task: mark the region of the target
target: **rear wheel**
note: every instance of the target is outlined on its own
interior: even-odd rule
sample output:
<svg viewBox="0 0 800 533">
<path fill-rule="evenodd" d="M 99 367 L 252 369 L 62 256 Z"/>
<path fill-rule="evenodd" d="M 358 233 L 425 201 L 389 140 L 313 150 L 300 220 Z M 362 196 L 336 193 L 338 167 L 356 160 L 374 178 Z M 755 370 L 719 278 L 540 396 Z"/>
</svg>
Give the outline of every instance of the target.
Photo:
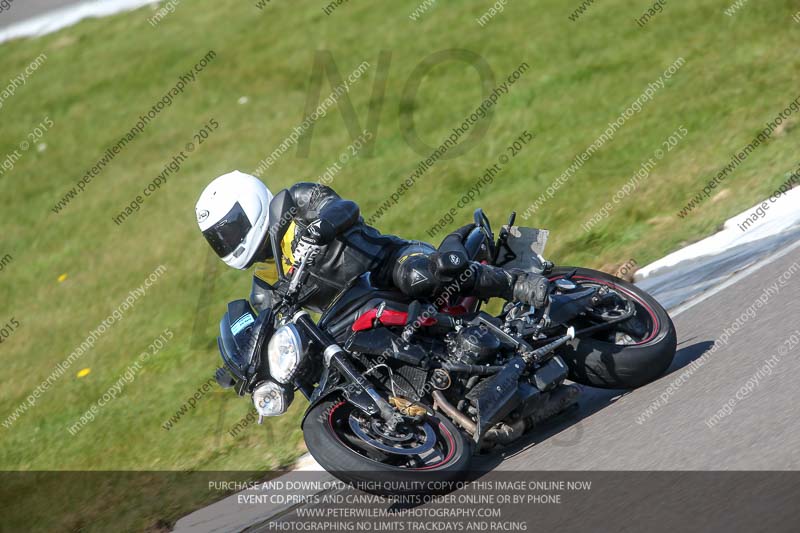
<svg viewBox="0 0 800 533">
<path fill-rule="evenodd" d="M 325 470 L 345 482 L 352 483 L 366 491 L 377 493 L 400 492 L 434 492 L 448 489 L 447 483 L 464 479 L 471 460 L 472 450 L 471 442 L 448 420 L 428 416 L 419 424 L 401 424 L 391 432 L 382 421 L 369 418 L 343 399 L 333 399 L 319 403 L 309 411 L 303 424 L 304 438 L 309 451 Z M 390 484 L 398 481 L 407 484 L 399 486 Z M 435 486 L 431 482 L 445 482 Z"/>
<path fill-rule="evenodd" d="M 666 311 L 654 298 L 636 286 L 606 273 L 584 268 L 560 267 L 555 269 L 550 276 L 551 281 L 561 278 L 573 270 L 578 270 L 571 280 L 581 286 L 605 287 L 624 300 L 633 303 L 636 314 L 631 319 L 586 338 L 575 339 L 565 346 L 562 356 L 569 367 L 569 376 L 573 381 L 591 386 L 605 388 L 636 388 L 657 379 L 670 365 L 676 352 L 677 340 L 675 327 Z"/>
</svg>

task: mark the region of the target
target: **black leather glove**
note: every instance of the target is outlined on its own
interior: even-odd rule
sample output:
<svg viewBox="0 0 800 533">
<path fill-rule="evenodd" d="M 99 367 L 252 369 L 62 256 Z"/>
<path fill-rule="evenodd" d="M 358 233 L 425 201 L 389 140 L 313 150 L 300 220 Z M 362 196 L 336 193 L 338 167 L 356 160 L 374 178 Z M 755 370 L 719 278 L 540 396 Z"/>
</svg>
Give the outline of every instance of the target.
<svg viewBox="0 0 800 533">
<path fill-rule="evenodd" d="M 305 232 L 304 236 L 317 245 L 322 246 L 329 244 L 339 235 L 358 222 L 360 215 L 360 211 L 357 205 L 352 201 L 337 199 L 327 203 L 320 209 L 316 220 L 310 223 Z"/>
<path fill-rule="evenodd" d="M 435 273 L 439 281 L 445 281 L 462 273 L 470 267 L 470 262 L 465 253 L 460 251 L 442 252 L 437 251 L 431 254 L 430 258 L 433 262 L 435 269 Z"/>
<path fill-rule="evenodd" d="M 302 237 L 302 238 L 316 245 L 322 246 L 330 243 L 336 237 L 335 229 L 328 221 L 321 219 L 317 219 L 308 226 Z"/>
<path fill-rule="evenodd" d="M 550 287 L 549 279 L 538 274 L 530 273 L 520 273 L 517 276 L 513 286 L 513 299 L 533 306 L 537 308 L 542 308 L 546 306 L 549 301 Z"/>
<path fill-rule="evenodd" d="M 293 252 L 296 264 L 300 264 L 303 256 L 307 255 L 306 264 L 310 265 L 314 264 L 315 260 L 320 253 L 321 247 L 330 243 L 335 236 L 333 228 L 322 219 L 317 219 L 309 225 L 301 235 Z"/>
</svg>

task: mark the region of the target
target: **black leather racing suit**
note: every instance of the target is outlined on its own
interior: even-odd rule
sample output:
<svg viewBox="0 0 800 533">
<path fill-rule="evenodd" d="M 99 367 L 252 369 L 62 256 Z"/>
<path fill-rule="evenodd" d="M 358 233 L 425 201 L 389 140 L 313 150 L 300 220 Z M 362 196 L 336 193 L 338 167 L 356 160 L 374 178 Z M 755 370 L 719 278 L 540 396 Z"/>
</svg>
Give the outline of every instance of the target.
<svg viewBox="0 0 800 533">
<path fill-rule="evenodd" d="M 468 260 L 462 242 L 474 225 L 466 226 L 447 236 L 438 250 L 428 243 L 403 239 L 390 235 L 384 235 L 364 222 L 355 203 L 341 198 L 328 186 L 312 183 L 299 183 L 278 193 L 271 202 L 269 215 L 271 224 L 268 235 L 255 259 L 261 261 L 273 257 L 283 262 L 285 272 L 294 262 L 293 254 L 302 238 L 312 239 L 321 249 L 313 264 L 308 268 L 309 276 L 300 298 L 306 307 L 320 311 L 326 309 L 335 296 L 363 274 L 369 272 L 372 285 L 383 288 L 395 288 L 413 298 L 434 298 L 445 289 L 451 294 L 476 296 L 480 298 L 500 297 L 534 303 L 535 297 L 546 298 L 546 279 L 539 276 L 508 271 Z M 269 306 L 263 293 L 262 299 L 253 303 L 261 307 Z M 258 300 L 258 292 L 254 286 L 254 299 Z M 273 255 L 273 246 L 281 249 Z"/>
</svg>

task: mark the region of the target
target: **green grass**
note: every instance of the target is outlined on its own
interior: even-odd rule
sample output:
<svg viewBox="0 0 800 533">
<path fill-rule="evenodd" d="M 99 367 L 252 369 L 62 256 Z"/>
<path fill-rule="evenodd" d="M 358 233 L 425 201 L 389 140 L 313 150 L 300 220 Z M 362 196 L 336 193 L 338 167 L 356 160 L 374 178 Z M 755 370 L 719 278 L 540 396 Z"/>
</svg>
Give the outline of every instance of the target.
<svg viewBox="0 0 800 533">
<path fill-rule="evenodd" d="M 611 268 L 632 258 L 642 265 L 711 232 L 727 218 L 766 197 L 796 165 L 797 117 L 750 157 L 701 208 L 682 221 L 675 215 L 716 172 L 798 93 L 795 77 L 800 61 L 792 44 L 799 29 L 792 21 L 793 3 L 783 0 L 768 7 L 750 3 L 731 18 L 722 14 L 728 0 L 700 0 L 689 5 L 671 4 L 642 30 L 633 22 L 647 6 L 612 0 L 596 5 L 575 23 L 566 18 L 578 4 L 547 0 L 531 5 L 512 1 L 482 29 L 475 22 L 494 2 L 439 3 L 414 23 L 407 16 L 420 2 L 346 3 L 327 17 L 321 9 L 327 2 L 273 0 L 263 12 L 250 3 L 199 1 L 183 3 L 156 28 L 148 26 L 149 8 L 101 20 L 89 20 L 50 36 L 0 45 L 0 79 L 12 78 L 43 50 L 49 59 L 0 110 L 0 159 L 13 150 L 46 115 L 53 120 L 44 151 L 30 150 L 0 181 L 3 190 L 0 254 L 15 258 L 0 271 L 1 325 L 14 317 L 22 326 L 0 346 L 6 377 L 0 390 L 2 420 L 159 264 L 168 270 L 146 295 L 10 429 L 0 427 L 0 470 L 269 470 L 288 465 L 303 451 L 298 421 L 305 402 L 297 401 L 289 415 L 231 437 L 227 430 L 249 410 L 250 403 L 231 394 L 208 394 L 169 432 L 160 427 L 211 374 L 218 363 L 214 330 L 228 300 L 248 295 L 250 275 L 216 266 L 195 226 L 193 206 L 203 186 L 215 176 L 235 168 L 250 172 L 301 122 L 315 49 L 330 49 L 344 77 L 366 59 L 372 67 L 348 94 L 364 127 L 380 50 L 392 51 L 374 157 L 351 159 L 331 185 L 370 216 L 422 158 L 403 140 L 400 114 L 413 111 L 418 133 L 430 146 L 441 142 L 482 100 L 478 72 L 458 61 L 438 65 L 422 83 L 413 110 L 399 104 L 410 73 L 425 57 L 439 50 L 461 47 L 481 54 L 500 80 L 524 61 L 531 67 L 498 103 L 485 138 L 463 157 L 441 161 L 377 224 L 380 230 L 419 239 L 525 128 L 538 136 L 495 180 L 477 202 L 498 225 L 512 209 L 521 212 L 679 55 L 687 64 L 529 222 L 552 231 L 547 255 L 559 263 Z M 316 124 L 308 159 L 289 151 L 263 175 L 274 191 L 300 180 L 315 180 L 351 142 L 337 107 Z M 210 49 L 218 56 L 199 77 L 58 216 L 49 210 L 100 156 Z M 641 188 L 587 235 L 580 225 L 616 192 L 673 131 L 683 125 L 690 131 L 686 139 L 663 159 Z M 136 499 L 137 512 L 127 512 L 119 527 L 135 530 L 171 522 L 208 497 L 176 490 L 169 499 L 155 490 Z M 111 221 L 211 117 L 222 125 L 132 218 L 119 227 Z M 66 428 L 91 406 L 165 327 L 176 335 L 93 421 L 73 438 Z M 86 513 L 52 513 L 47 524 L 60 529 L 102 530 L 122 504 L 92 505 Z M 8 497 L 23 510 L 33 483 Z M 452 228 L 469 220 L 471 209 L 464 209 Z M 86 366 L 92 372 L 80 380 L 75 373 Z"/>
</svg>

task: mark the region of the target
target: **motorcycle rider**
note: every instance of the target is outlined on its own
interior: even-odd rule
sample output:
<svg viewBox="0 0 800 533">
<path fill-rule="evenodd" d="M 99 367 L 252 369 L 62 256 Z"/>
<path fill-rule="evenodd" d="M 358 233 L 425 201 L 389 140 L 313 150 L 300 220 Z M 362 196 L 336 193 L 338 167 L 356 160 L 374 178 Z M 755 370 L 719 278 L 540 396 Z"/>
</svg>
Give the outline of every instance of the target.
<svg viewBox="0 0 800 533">
<path fill-rule="evenodd" d="M 541 307 L 547 305 L 550 281 L 542 275 L 508 270 L 469 260 L 462 242 L 474 225 L 465 226 L 447 236 L 438 249 L 426 243 L 382 234 L 364 222 L 356 203 L 343 199 L 328 186 L 315 183 L 300 182 L 274 195 L 257 177 L 235 171 L 217 177 L 205 188 L 196 205 L 197 222 L 205 238 L 220 258 L 231 267 L 244 270 L 256 263 L 278 259 L 287 270 L 296 267 L 299 259 L 307 255 L 307 269 L 309 276 L 299 300 L 308 308 L 321 312 L 331 303 L 335 296 L 363 274 L 370 273 L 370 283 L 379 288 L 395 288 L 411 298 L 434 298 L 447 288 L 449 294 L 481 298 L 499 297 Z M 257 270 L 250 302 L 259 310 L 270 307 L 274 297 L 280 296 L 281 284 L 267 285 L 262 271 Z"/>
</svg>

